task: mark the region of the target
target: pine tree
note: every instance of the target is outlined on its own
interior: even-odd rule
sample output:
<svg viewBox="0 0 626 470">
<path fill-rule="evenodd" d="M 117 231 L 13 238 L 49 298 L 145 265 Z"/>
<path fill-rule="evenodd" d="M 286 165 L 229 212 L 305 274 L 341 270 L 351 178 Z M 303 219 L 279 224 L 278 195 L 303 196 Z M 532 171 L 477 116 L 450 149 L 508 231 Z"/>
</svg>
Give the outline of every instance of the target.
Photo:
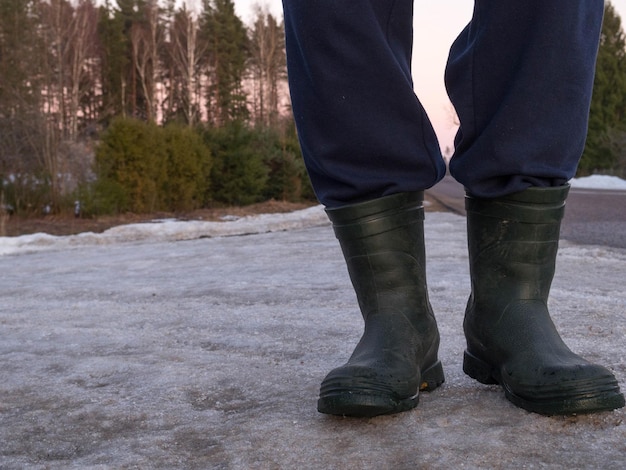
<svg viewBox="0 0 626 470">
<path fill-rule="evenodd" d="M 204 0 L 204 15 L 202 25 L 203 38 L 206 42 L 208 61 L 207 68 L 210 84 L 207 100 L 209 118 L 213 124 L 220 125 L 233 121 L 241 121 L 247 119 L 248 111 L 246 102 L 247 98 L 242 86 L 246 65 L 248 46 L 247 31 L 240 18 L 235 14 L 233 0 Z"/>
<path fill-rule="evenodd" d="M 588 135 L 585 149 L 579 167 L 579 174 L 585 175 L 595 171 L 613 172 L 618 169 L 620 157 L 626 152 L 625 138 L 626 131 L 626 41 L 620 18 L 611 3 L 607 2 L 605 6 L 605 11 L 595 77 L 590 114 Z"/>
<path fill-rule="evenodd" d="M 101 9 L 99 28 L 99 34 L 102 46 L 101 54 L 102 70 L 102 82 L 105 118 L 122 115 L 147 119 L 152 112 L 152 105 L 150 91 L 146 91 L 139 72 L 136 57 L 138 51 L 133 49 L 133 32 L 141 29 L 149 20 L 145 15 L 150 9 L 147 0 L 105 0 L 104 5 Z M 151 32 L 146 34 L 150 37 L 147 42 L 152 42 Z"/>
<path fill-rule="evenodd" d="M 127 53 L 129 46 L 125 31 L 124 19 L 114 6 L 111 0 L 106 0 L 104 4 L 100 9 L 100 15 L 98 29 L 101 47 L 100 55 L 101 67 L 102 109 L 100 116 L 100 120 L 109 121 L 117 116 L 125 116 L 127 112 L 127 71 L 131 62 Z"/>
</svg>

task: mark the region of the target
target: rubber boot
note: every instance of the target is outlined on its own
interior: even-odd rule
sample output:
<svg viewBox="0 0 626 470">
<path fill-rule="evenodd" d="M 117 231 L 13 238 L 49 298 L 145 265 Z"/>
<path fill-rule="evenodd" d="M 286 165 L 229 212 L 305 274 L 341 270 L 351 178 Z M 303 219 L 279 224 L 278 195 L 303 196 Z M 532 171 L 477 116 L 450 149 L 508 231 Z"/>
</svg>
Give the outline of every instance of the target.
<svg viewBox="0 0 626 470">
<path fill-rule="evenodd" d="M 322 382 L 317 410 L 326 414 L 365 417 L 402 412 L 417 406 L 419 390 L 433 390 L 444 382 L 443 369 L 438 359 L 439 335 L 436 322 L 428 298 L 426 282 L 423 225 L 423 192 L 399 194 L 327 211 L 342 249 L 365 323 L 364 333 L 347 363 L 331 371 Z"/>
<path fill-rule="evenodd" d="M 591 363 L 573 353 L 563 342 L 551 320 L 547 305 L 548 297 L 554 273 L 561 222 L 569 186 L 550 188 L 531 188 L 522 192 L 496 199 L 479 199 L 468 195 L 466 199 L 469 250 L 472 291 L 465 314 L 464 327 L 467 343 L 463 367 L 466 374 L 484 384 L 501 384 L 507 398 L 516 405 L 529 411 L 547 415 L 564 415 L 616 409 L 624 406 L 624 400 L 614 376 L 608 369 Z"/>
</svg>

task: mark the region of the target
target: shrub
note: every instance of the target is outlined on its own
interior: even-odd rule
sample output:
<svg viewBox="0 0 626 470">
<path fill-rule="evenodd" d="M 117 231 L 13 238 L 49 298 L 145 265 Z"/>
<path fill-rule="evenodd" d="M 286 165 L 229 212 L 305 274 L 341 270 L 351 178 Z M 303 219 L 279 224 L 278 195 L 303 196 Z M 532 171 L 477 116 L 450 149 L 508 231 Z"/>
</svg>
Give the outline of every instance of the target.
<svg viewBox="0 0 626 470">
<path fill-rule="evenodd" d="M 107 200 L 125 201 L 125 206 L 119 210 L 129 210 L 135 212 L 147 212 L 163 209 L 163 196 L 159 191 L 160 184 L 166 178 L 167 156 L 162 132 L 156 125 L 129 118 L 116 118 L 104 134 L 101 141 L 96 150 L 96 164 L 99 183 L 96 187 L 97 191 L 115 189 L 115 195 L 99 194 L 98 199 Z"/>
<path fill-rule="evenodd" d="M 72 199 L 80 201 L 80 212 L 82 216 L 88 217 L 107 214 L 113 214 L 122 213 L 128 211 L 131 206 L 128 200 L 128 193 L 121 184 L 111 179 L 102 178 L 93 182 L 79 185 L 73 195 Z"/>
<path fill-rule="evenodd" d="M 262 200 L 268 177 L 268 171 L 263 160 L 263 149 L 259 147 L 259 141 L 255 137 L 255 132 L 239 122 L 233 122 L 222 128 L 209 129 L 205 133 L 205 140 L 212 151 L 214 162 L 211 173 L 211 182 L 213 199 L 220 202 L 243 205 L 255 203 Z"/>
<path fill-rule="evenodd" d="M 167 174 L 165 179 L 162 183 L 162 190 L 168 210 L 175 211 L 183 211 L 192 210 L 203 206 L 209 196 L 210 182 L 210 173 L 212 161 L 210 150 L 204 144 L 200 135 L 191 129 L 177 124 L 171 124 L 163 129 L 165 152 L 167 156 Z"/>
</svg>

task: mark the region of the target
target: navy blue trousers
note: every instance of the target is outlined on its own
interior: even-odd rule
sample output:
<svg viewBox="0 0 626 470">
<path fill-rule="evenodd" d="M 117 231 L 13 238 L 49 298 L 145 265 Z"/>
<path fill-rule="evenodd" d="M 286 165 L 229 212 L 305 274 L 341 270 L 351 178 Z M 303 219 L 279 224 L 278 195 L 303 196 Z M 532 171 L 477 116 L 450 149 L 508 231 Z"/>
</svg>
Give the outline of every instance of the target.
<svg viewBox="0 0 626 470">
<path fill-rule="evenodd" d="M 560 186 L 574 176 L 584 146 L 603 11 L 604 0 L 475 0 L 473 18 L 451 47 L 445 77 L 446 88 L 459 117 L 460 127 L 455 140 L 455 152 L 450 162 L 450 173 L 474 196 L 488 198 L 502 196 L 534 186 Z M 401 192 L 425 190 L 437 183 L 445 173 L 445 165 L 433 127 L 413 90 L 411 70 L 413 0 L 283 0 L 289 79 L 294 115 L 307 168 L 319 201 L 331 208 Z"/>
</svg>

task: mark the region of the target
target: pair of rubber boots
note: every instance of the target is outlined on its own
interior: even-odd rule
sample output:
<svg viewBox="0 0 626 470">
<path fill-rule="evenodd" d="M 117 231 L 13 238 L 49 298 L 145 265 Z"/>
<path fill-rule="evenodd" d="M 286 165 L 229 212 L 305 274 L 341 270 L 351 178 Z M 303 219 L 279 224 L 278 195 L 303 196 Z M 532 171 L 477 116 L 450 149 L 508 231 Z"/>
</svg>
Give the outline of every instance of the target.
<svg viewBox="0 0 626 470">
<path fill-rule="evenodd" d="M 500 384 L 509 400 L 520 408 L 546 415 L 562 415 L 610 410 L 624 406 L 624 398 L 613 374 L 606 368 L 591 363 L 573 353 L 562 341 L 549 315 L 547 302 L 554 271 L 562 216 L 569 186 L 550 188 L 531 188 L 519 193 L 496 199 L 466 198 L 471 284 L 472 288 L 465 315 L 464 327 L 467 343 L 463 368 L 466 374 L 484 384 Z M 326 414 L 365 417 L 395 413 L 411 409 L 417 405 L 420 391 L 432 391 L 444 382 L 444 373 L 438 357 L 439 334 L 428 296 L 425 270 L 423 192 L 398 194 L 327 211 L 342 249 L 365 323 L 363 336 L 346 364 L 331 371 L 321 384 L 318 410 Z"/>
</svg>

